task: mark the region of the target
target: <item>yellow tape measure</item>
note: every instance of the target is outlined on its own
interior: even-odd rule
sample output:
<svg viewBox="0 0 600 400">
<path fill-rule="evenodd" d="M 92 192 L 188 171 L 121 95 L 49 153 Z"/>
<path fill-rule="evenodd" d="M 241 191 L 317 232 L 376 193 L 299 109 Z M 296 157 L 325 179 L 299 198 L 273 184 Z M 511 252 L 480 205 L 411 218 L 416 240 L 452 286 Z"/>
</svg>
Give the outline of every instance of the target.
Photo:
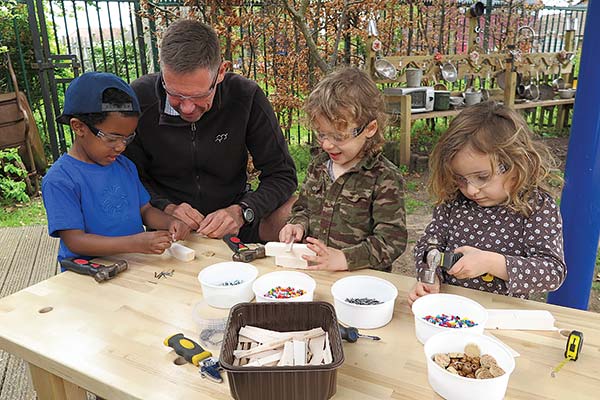
<svg viewBox="0 0 600 400">
<path fill-rule="evenodd" d="M 567 344 L 564 355 L 565 359 L 556 366 L 551 373 L 551 377 L 555 377 L 559 370 L 569 361 L 576 361 L 580 354 L 582 348 L 583 342 L 583 333 L 575 330 L 570 333 L 568 337 Z"/>
</svg>

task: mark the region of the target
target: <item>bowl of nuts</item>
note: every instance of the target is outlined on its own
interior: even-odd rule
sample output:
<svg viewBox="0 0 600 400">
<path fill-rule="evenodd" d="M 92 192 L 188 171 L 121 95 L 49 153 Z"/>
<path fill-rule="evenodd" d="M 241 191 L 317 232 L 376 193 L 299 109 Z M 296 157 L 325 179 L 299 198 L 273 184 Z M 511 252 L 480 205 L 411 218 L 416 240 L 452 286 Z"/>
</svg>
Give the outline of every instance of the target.
<svg viewBox="0 0 600 400">
<path fill-rule="evenodd" d="M 486 309 L 478 303 L 468 298 L 451 294 L 439 294 L 430 294 L 419 298 L 412 304 L 412 311 L 414 315 L 416 336 L 419 341 L 424 344 L 434 334 L 446 331 L 451 331 L 472 332 L 482 334 L 488 318 L 488 313 Z"/>
<path fill-rule="evenodd" d="M 258 274 L 258 270 L 250 264 L 246 263 L 229 261 L 215 264 L 208 266 L 199 272 L 198 279 L 201 285 L 203 296 L 205 300 L 211 307 L 222 308 L 229 308 L 238 303 L 251 301 L 254 296 L 252 289 L 252 285 Z"/>
<path fill-rule="evenodd" d="M 393 284 L 386 280 L 372 276 L 358 275 L 341 278 L 332 285 L 331 290 L 334 300 L 334 304 L 338 320 L 347 325 L 362 329 L 373 329 L 381 327 L 385 325 L 392 319 L 395 300 L 398 294 L 398 290 Z"/>
<path fill-rule="evenodd" d="M 483 335 L 469 332 L 448 331 L 434 335 L 425 343 L 424 350 L 426 357 L 429 383 L 436 393 L 448 400 L 457 399 L 465 400 L 474 399 L 503 399 L 506 391 L 510 375 L 515 367 L 514 358 L 500 341 Z"/>
</svg>

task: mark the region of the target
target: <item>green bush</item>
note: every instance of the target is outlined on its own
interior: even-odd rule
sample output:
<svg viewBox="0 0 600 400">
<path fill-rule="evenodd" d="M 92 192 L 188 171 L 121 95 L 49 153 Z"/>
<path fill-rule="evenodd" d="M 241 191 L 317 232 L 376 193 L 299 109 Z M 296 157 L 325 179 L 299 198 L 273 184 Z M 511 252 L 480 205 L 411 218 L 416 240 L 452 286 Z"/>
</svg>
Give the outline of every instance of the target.
<svg viewBox="0 0 600 400">
<path fill-rule="evenodd" d="M 28 202 L 30 199 L 27 193 L 27 186 L 25 180 L 27 173 L 16 148 L 12 148 L 12 149 L 0 150 L 0 196 L 4 201 L 23 202 Z"/>
</svg>

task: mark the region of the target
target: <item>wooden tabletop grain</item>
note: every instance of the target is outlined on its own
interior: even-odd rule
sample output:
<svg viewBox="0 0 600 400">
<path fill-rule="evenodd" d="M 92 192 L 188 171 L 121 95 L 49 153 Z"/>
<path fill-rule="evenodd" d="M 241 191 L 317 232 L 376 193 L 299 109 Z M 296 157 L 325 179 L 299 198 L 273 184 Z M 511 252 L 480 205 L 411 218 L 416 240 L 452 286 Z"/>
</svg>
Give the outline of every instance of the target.
<svg viewBox="0 0 600 400">
<path fill-rule="evenodd" d="M 202 378 L 192 364 L 175 365 L 175 352 L 163 345 L 164 338 L 179 332 L 197 340 L 199 331 L 192 318 L 192 308 L 203 298 L 197 276 L 205 266 L 231 259 L 231 252 L 222 241 L 194 237 L 183 244 L 196 250 L 196 260 L 186 263 L 164 256 L 129 254 L 103 260 L 127 259 L 130 268 L 111 281 L 99 284 L 89 277 L 69 272 L 60 274 L 0 300 L 0 347 L 30 363 L 32 377 L 40 398 L 84 399 L 82 388 L 108 399 L 230 399 L 228 383 L 217 384 Z M 550 372 L 563 358 L 566 339 L 555 332 L 497 330 L 492 334 L 520 353 L 505 397 L 516 399 L 596 399 L 600 385 L 600 318 L 598 314 L 453 287 L 444 287 L 443 291 L 470 297 L 488 308 L 513 309 L 543 309 L 551 311 L 559 328 L 576 329 L 584 333 L 583 351 L 578 361 L 569 363 L 552 379 Z M 415 338 L 413 316 L 406 303 L 406 294 L 414 282 L 413 278 L 369 270 L 352 273 L 379 276 L 393 283 L 399 290 L 392 321 L 385 327 L 365 332 L 383 337 L 381 341 L 360 340 L 355 344 L 344 343 L 345 362 L 338 371 L 337 392 L 333 399 L 413 399 L 438 398 L 428 384 L 423 346 Z M 330 286 L 348 273 L 311 272 L 317 283 L 315 299 L 332 302 Z M 271 257 L 253 263 L 261 274 L 277 269 Z M 175 269 L 174 276 L 156 280 L 154 272 Z"/>
</svg>

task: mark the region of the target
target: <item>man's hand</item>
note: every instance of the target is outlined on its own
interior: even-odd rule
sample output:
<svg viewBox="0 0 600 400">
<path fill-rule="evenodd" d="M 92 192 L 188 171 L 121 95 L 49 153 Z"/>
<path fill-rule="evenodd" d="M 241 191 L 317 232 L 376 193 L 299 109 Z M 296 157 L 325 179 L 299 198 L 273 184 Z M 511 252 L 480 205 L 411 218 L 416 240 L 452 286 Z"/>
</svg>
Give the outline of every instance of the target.
<svg viewBox="0 0 600 400">
<path fill-rule="evenodd" d="M 279 241 L 285 243 L 296 242 L 300 242 L 304 235 L 304 227 L 300 224 L 286 224 L 279 233 Z"/>
<path fill-rule="evenodd" d="M 458 279 L 472 279 L 488 273 L 504 280 L 508 280 L 508 275 L 506 271 L 505 257 L 498 253 L 481 250 L 470 246 L 463 246 L 455 249 L 455 253 L 462 253 L 463 257 L 458 260 L 448 272 L 448 274 L 452 275 Z"/>
<path fill-rule="evenodd" d="M 413 287 L 408 294 L 408 305 L 410 306 L 419 298 L 429 294 L 440 293 L 440 283 L 438 278 L 436 275 L 434 284 L 429 284 L 422 282 L 417 282 Z"/>
<path fill-rule="evenodd" d="M 199 225 L 196 231 L 199 233 L 211 238 L 222 238 L 224 235 L 229 234 L 238 235 L 240 229 L 244 224 L 241 207 L 237 203 L 226 208 L 215 211 L 206 216 Z"/>
<path fill-rule="evenodd" d="M 302 256 L 302 258 L 313 264 L 308 266 L 308 269 L 338 271 L 348 270 L 347 260 L 344 253 L 340 250 L 325 246 L 325 244 L 316 238 L 307 237 L 307 247 L 316 253 L 316 256 Z"/>
<path fill-rule="evenodd" d="M 204 219 L 204 216 L 197 210 L 187 203 L 182 203 L 178 205 L 170 204 L 165 207 L 164 212 L 177 218 L 182 221 L 186 224 L 193 230 L 197 230 Z"/>
<path fill-rule="evenodd" d="M 173 218 L 168 227 L 168 231 L 172 234 L 172 241 L 185 240 L 190 232 L 190 227 L 182 221 L 176 218 Z"/>
</svg>

